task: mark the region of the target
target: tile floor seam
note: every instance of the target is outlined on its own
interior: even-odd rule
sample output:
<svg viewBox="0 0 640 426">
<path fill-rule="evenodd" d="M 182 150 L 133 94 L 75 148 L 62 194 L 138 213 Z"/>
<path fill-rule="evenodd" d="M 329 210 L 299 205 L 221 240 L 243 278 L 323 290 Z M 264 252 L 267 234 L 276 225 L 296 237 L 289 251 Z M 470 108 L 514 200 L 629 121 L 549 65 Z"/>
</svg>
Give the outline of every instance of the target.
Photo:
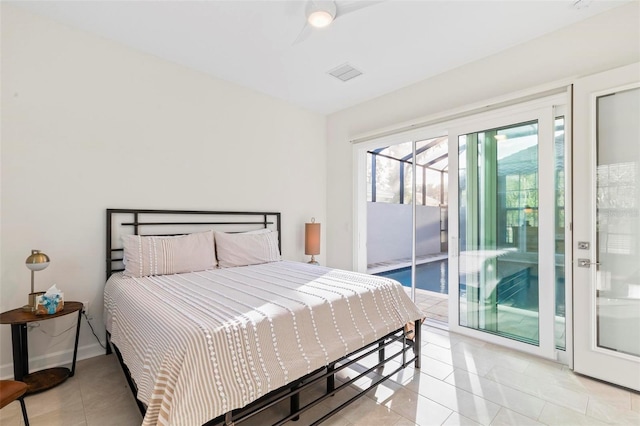
<svg viewBox="0 0 640 426">
<path fill-rule="evenodd" d="M 556 408 L 573 411 L 575 413 L 584 417 L 588 420 L 590 419 L 596 422 L 601 423 L 603 424 L 608 423 L 594 417 L 590 416 L 585 413 L 586 414 L 583 414 L 575 410 L 572 410 L 571 408 L 559 405 L 552 402 L 547 403 L 551 406 L 555 406 Z"/>
<path fill-rule="evenodd" d="M 455 391 L 457 396 L 459 391 L 464 393 L 467 397 L 471 397 L 472 399 L 477 398 L 485 402 L 486 403 L 493 404 L 499 407 L 503 407 L 501 405 L 488 400 L 485 398 L 474 394 L 464 389 L 456 387 L 455 385 L 441 381 L 442 383 L 451 387 L 458 390 L 458 391 Z M 435 400 L 424 394 L 417 392 L 421 396 L 428 399 L 433 402 L 443 406 L 455 412 L 456 412 L 464 417 L 470 418 L 469 416 L 465 416 L 463 413 Z M 479 420 L 470 419 L 478 423 L 482 424 Z"/>
<path fill-rule="evenodd" d="M 470 391 L 454 383 L 450 383 L 447 379 L 453 375 L 453 379 L 455 383 L 455 370 L 448 376 L 443 381 L 446 383 L 448 383 L 460 390 L 468 392 L 476 396 L 493 403 L 498 405 L 502 408 L 504 408 L 530 418 L 533 418 L 522 411 L 518 411 L 514 408 L 503 405 L 503 403 L 489 398 L 483 395 L 479 395 L 472 390 Z M 490 382 L 498 387 L 505 387 L 512 391 L 538 400 L 543 403 L 539 411 L 538 416 L 542 413 L 544 406 L 545 400 L 537 396 L 526 393 L 519 389 L 514 388 L 504 385 L 489 378 L 478 375 L 471 372 L 466 373 L 471 374 Z M 464 371 L 463 369 L 458 371 Z"/>
<path fill-rule="evenodd" d="M 548 425 L 548 424 L 541 421 L 540 419 L 541 413 L 542 415 L 543 410 L 541 410 L 539 415 L 536 417 L 535 418 L 521 413 L 519 413 L 507 407 L 502 407 L 506 410 L 511 411 L 522 416 L 523 417 L 525 417 L 543 425 Z M 547 402 L 545 400 L 545 406 Z"/>
<path fill-rule="evenodd" d="M 445 424 L 448 420 L 450 418 L 454 415 L 455 412 L 453 410 L 452 413 L 448 414 L 450 415 L 448 416 L 447 417 L 440 425 L 441 425 Z"/>
<path fill-rule="evenodd" d="M 438 405 L 443 408 L 452 412 L 447 418 L 451 415 L 457 411 L 453 410 L 436 401 L 433 400 L 410 389 L 409 389 L 404 388 L 408 391 L 416 394 L 417 397 L 422 397 L 437 405 Z M 402 414 L 392 408 L 389 409 L 393 411 L 402 417 L 404 417 Z M 416 420 L 418 419 L 414 420 L 413 421 L 417 423 Z M 446 418 L 443 422 L 443 424 L 446 420 Z"/>
<path fill-rule="evenodd" d="M 542 423 L 540 419 L 544 411 L 544 410 L 549 402 L 544 400 L 543 399 L 544 403 L 542 409 L 538 415 L 538 416 L 535 420 L 541 423 Z"/>
<path fill-rule="evenodd" d="M 85 424 L 88 426 L 89 426 L 89 422 L 87 418 L 87 413 L 85 407 L 85 402 L 83 397 L 82 386 L 79 382 L 80 392 L 80 396 L 83 408 L 83 414 L 85 418 Z"/>
<path fill-rule="evenodd" d="M 503 386 L 509 387 L 511 389 L 518 390 L 529 395 L 542 399 L 546 402 L 548 400 L 543 399 L 540 395 L 523 390 L 512 386 L 507 383 L 505 383 L 498 381 L 494 380 L 490 377 L 487 377 L 488 374 L 492 372 L 495 368 L 504 368 L 508 370 L 509 370 L 508 368 L 499 366 L 494 366 L 488 373 L 487 371 L 487 375 L 481 376 L 489 380 L 491 380 Z M 511 371 L 515 372 L 516 371 L 512 370 Z"/>
</svg>

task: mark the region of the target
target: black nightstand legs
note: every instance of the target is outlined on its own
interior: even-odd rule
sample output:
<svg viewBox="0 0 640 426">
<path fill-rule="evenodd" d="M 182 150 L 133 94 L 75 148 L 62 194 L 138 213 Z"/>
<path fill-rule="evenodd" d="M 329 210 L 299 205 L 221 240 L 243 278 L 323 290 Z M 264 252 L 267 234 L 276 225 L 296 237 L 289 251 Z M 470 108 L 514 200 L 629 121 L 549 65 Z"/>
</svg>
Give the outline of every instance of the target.
<svg viewBox="0 0 640 426">
<path fill-rule="evenodd" d="M 76 332 L 73 357 L 72 366 L 70 372 L 69 377 L 73 377 L 75 373 L 76 360 L 77 356 L 77 352 L 79 337 L 79 333 L 82 315 L 83 309 L 82 309 L 78 311 L 78 316 Z"/>
<path fill-rule="evenodd" d="M 27 333 L 27 323 L 11 324 L 14 370 L 14 379 L 18 381 L 22 381 L 25 375 L 28 374 L 28 356 Z"/>
</svg>

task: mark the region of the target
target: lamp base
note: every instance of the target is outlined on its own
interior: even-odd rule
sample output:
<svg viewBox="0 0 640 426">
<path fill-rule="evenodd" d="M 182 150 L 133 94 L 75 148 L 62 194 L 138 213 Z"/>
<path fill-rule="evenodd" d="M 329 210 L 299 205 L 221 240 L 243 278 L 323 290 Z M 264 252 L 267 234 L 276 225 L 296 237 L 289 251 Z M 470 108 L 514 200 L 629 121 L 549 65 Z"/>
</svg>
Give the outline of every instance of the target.
<svg viewBox="0 0 640 426">
<path fill-rule="evenodd" d="M 319 264 L 315 259 L 314 255 L 311 255 L 311 260 L 307 263 L 310 264 L 315 265 L 319 265 Z"/>
<path fill-rule="evenodd" d="M 33 292 L 29 294 L 28 303 L 28 305 L 23 305 L 23 310 L 27 311 L 27 307 L 29 307 L 31 311 L 35 311 L 36 307 L 36 301 L 38 296 L 45 294 L 45 292 Z"/>
</svg>

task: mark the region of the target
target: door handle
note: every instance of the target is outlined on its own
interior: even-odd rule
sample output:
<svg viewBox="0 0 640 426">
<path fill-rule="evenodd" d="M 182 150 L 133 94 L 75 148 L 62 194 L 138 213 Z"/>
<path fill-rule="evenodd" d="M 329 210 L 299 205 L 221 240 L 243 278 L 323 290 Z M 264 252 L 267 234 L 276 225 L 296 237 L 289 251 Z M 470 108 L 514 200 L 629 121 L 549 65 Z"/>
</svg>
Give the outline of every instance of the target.
<svg viewBox="0 0 640 426">
<path fill-rule="evenodd" d="M 589 259 L 577 259 L 578 265 L 578 267 L 580 267 L 588 268 L 592 265 L 599 266 L 600 264 L 600 262 L 591 262 L 591 260 Z"/>
</svg>

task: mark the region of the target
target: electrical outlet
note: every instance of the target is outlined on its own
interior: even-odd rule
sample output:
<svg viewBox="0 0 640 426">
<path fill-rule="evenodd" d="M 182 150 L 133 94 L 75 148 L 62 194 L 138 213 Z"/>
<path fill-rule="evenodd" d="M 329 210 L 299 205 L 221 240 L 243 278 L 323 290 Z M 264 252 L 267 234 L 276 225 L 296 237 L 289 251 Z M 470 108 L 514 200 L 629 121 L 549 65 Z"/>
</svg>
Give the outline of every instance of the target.
<svg viewBox="0 0 640 426">
<path fill-rule="evenodd" d="M 90 306 L 88 301 L 83 301 L 83 310 L 87 318 L 91 318 L 90 316 L 90 312 L 89 308 Z"/>
</svg>

